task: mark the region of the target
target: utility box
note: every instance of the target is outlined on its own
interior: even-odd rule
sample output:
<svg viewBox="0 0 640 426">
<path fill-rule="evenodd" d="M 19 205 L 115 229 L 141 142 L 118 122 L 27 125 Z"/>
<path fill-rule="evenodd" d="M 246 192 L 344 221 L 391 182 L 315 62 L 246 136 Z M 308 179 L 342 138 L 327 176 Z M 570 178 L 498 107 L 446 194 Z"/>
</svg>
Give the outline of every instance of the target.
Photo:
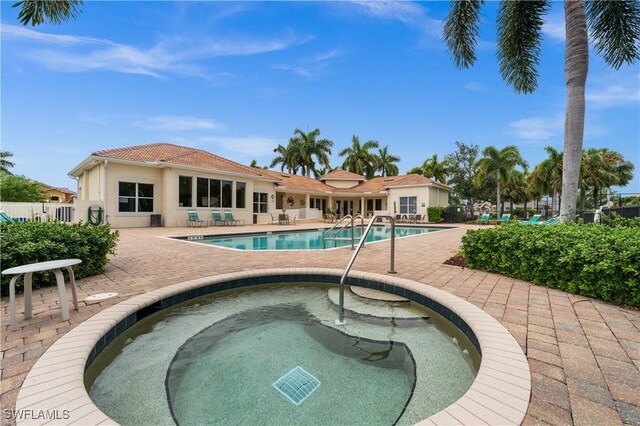
<svg viewBox="0 0 640 426">
<path fill-rule="evenodd" d="M 161 215 L 159 214 L 151 214 L 150 217 L 150 227 L 160 227 L 162 226 Z"/>
</svg>

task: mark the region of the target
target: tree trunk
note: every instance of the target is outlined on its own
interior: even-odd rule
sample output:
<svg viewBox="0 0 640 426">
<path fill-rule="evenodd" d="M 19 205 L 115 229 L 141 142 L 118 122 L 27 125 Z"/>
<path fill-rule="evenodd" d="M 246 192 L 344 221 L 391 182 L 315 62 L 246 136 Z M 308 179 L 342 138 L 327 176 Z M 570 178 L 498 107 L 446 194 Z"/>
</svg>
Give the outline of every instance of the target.
<svg viewBox="0 0 640 426">
<path fill-rule="evenodd" d="M 558 183 L 555 179 L 553 184 L 552 201 L 552 216 L 555 216 L 557 213 L 557 187 Z"/>
<path fill-rule="evenodd" d="M 585 194 L 584 190 L 580 190 L 580 195 L 579 202 L 580 210 L 583 211 L 585 210 Z"/>
<path fill-rule="evenodd" d="M 560 209 L 560 216 L 562 221 L 573 221 L 576 210 L 576 202 L 581 161 L 584 129 L 585 105 L 585 87 L 588 70 L 588 40 L 586 18 L 585 0 L 570 0 L 565 2 L 566 49 L 565 58 L 565 77 L 567 89 L 567 101 L 565 121 L 562 188 L 563 199 Z"/>
<path fill-rule="evenodd" d="M 524 202 L 523 218 L 528 218 L 527 205 L 527 201 Z"/>
<path fill-rule="evenodd" d="M 498 170 L 496 171 L 497 177 L 497 203 L 496 201 L 497 217 L 501 217 L 500 192 L 500 171 Z"/>
</svg>

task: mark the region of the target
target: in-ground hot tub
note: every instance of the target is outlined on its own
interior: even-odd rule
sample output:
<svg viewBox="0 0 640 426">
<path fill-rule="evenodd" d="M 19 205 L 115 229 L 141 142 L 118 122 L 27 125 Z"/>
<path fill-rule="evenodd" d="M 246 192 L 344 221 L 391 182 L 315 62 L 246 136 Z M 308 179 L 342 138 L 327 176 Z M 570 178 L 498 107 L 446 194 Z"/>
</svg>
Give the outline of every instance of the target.
<svg viewBox="0 0 640 426">
<path fill-rule="evenodd" d="M 328 406 L 334 422 L 364 423 L 412 423 L 428 417 L 432 422 L 482 423 L 520 423 L 526 413 L 530 392 L 529 365 L 514 339 L 498 322 L 478 308 L 446 292 L 406 280 L 364 273 L 352 272 L 347 284 L 377 289 L 403 296 L 432 311 L 416 306 L 414 316 L 386 320 L 366 315 L 348 315 L 346 327 L 333 325 L 336 310 L 326 297 L 327 287 L 307 286 L 299 283 L 337 283 L 342 271 L 322 269 L 280 269 L 231 274 L 186 282 L 138 296 L 103 311 L 65 335 L 44 354 L 27 377 L 18 397 L 17 408 L 69 410 L 73 423 L 97 423 L 109 419 L 87 396 L 83 373 L 88 364 L 87 381 L 99 407 L 122 423 L 168 423 L 191 424 L 205 421 L 282 424 L 296 420 L 300 423 L 326 423 Z M 482 353 L 482 362 L 474 380 L 473 352 Z M 436 391 L 452 378 L 452 392 Z M 222 291 L 218 297 L 193 298 Z M 437 327 L 440 316 L 451 324 Z M 267 289 L 254 286 L 279 283 Z M 140 401 L 131 400 L 136 393 L 142 394 Z M 130 390 L 123 386 L 125 382 L 135 383 Z M 338 405 L 349 408 L 341 414 Z M 251 304 L 250 299 L 267 303 Z"/>
</svg>

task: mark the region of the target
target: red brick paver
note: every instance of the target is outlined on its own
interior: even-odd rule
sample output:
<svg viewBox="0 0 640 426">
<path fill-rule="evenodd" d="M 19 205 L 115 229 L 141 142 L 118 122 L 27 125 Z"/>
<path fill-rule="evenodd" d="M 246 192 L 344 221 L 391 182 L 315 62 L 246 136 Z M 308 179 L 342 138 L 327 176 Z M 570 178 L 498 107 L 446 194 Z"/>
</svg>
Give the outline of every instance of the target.
<svg viewBox="0 0 640 426">
<path fill-rule="evenodd" d="M 532 399 L 524 424 L 574 424 L 578 425 L 615 424 L 640 425 L 640 312 L 552 289 L 541 287 L 517 279 L 441 264 L 459 250 L 461 238 L 468 228 L 464 226 L 457 229 L 396 240 L 395 268 L 399 276 L 443 289 L 478 306 L 501 322 L 514 336 L 527 356 L 532 372 Z M 230 272 L 277 267 L 317 267 L 344 268 L 351 254 L 351 250 L 258 252 L 230 250 L 161 238 L 170 235 L 278 230 L 287 228 L 278 226 L 247 226 L 242 228 L 209 228 L 205 229 L 163 228 L 122 229 L 117 254 L 101 275 L 78 280 L 80 301 L 90 294 L 111 291 L 119 292 L 119 298 L 95 305 L 82 304 L 79 311 L 70 310 L 70 321 L 61 322 L 55 286 L 33 291 L 34 317 L 28 320 L 18 317 L 18 331 L 9 332 L 8 298 L 2 298 L 0 403 L 3 409 L 13 410 L 19 387 L 27 373 L 41 354 L 62 335 L 100 310 L 133 296 L 157 288 L 196 278 Z M 386 274 L 389 264 L 389 242 L 366 245 L 354 266 L 354 270 Z M 23 312 L 23 298 L 18 295 L 18 314 Z M 319 224 L 301 224 L 294 228 L 316 228 Z M 13 423 L 2 412 L 2 424 Z"/>
</svg>

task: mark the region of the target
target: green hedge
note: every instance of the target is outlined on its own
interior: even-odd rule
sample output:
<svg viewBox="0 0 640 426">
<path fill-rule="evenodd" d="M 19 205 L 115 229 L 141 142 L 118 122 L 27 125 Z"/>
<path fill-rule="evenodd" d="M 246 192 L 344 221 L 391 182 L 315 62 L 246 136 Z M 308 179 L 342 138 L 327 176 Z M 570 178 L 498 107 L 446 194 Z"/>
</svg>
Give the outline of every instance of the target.
<svg viewBox="0 0 640 426">
<path fill-rule="evenodd" d="M 634 227 L 635 221 L 628 221 L 614 227 L 592 223 L 582 225 L 571 223 L 563 223 L 551 226 L 509 224 L 497 228 L 478 230 L 469 230 L 463 238 L 462 251 L 469 267 L 507 275 L 549 287 L 617 303 L 640 307 L 640 228 Z"/>
<path fill-rule="evenodd" d="M 107 254 L 115 254 L 116 243 L 119 236 L 118 232 L 110 230 L 109 225 L 91 226 L 85 223 L 77 224 L 68 224 L 54 221 L 46 222 L 0 223 L 1 246 L 0 255 L 0 260 L 3 270 L 13 267 L 27 264 L 69 258 L 80 258 L 82 263 L 74 267 L 74 274 L 78 278 L 101 274 L 108 261 Z M 55 285 L 55 278 L 52 272 L 33 273 L 33 284 L 34 288 L 50 285 Z M 11 276 L 2 275 L 0 288 L 3 295 L 7 295 Z M 24 280 L 20 279 L 16 288 L 22 290 Z"/>
<path fill-rule="evenodd" d="M 443 221 L 443 214 L 444 208 L 442 207 L 437 206 L 427 207 L 427 212 L 428 220 L 429 222 L 438 223 Z"/>
</svg>

